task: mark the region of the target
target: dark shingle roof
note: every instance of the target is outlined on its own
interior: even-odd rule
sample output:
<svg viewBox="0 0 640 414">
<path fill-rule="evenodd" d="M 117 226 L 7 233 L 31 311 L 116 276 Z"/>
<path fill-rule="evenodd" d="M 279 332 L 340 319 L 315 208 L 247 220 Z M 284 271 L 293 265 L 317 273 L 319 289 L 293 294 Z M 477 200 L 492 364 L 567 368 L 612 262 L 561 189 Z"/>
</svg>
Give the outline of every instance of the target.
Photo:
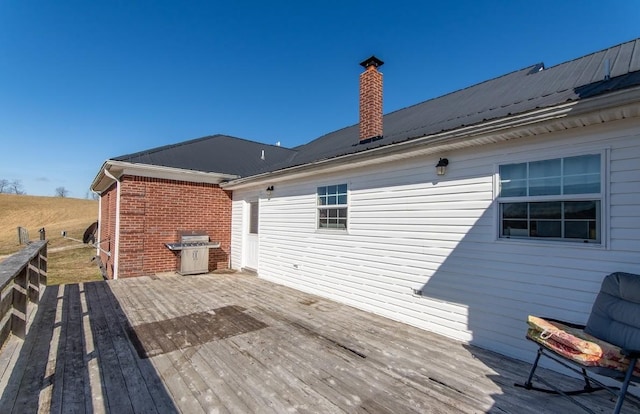
<svg viewBox="0 0 640 414">
<path fill-rule="evenodd" d="M 279 146 L 269 145 L 234 137 L 223 135 L 213 135 L 183 142 L 176 144 L 164 146 L 114 158 L 112 160 L 200 171 L 230 174 L 245 177 L 261 172 L 270 164 L 279 163 L 286 163 L 296 151 Z M 264 159 L 261 158 L 264 150 Z"/>
<path fill-rule="evenodd" d="M 303 145 L 290 149 L 272 146 L 222 135 L 211 136 L 116 158 L 115 160 L 166 166 L 202 171 L 234 174 L 242 177 L 350 154 L 501 118 L 553 106 L 635 86 L 640 85 L 640 38 L 546 69 L 540 63 L 473 86 L 387 114 L 384 118 L 384 138 L 360 145 L 357 124 L 325 135 Z M 265 160 L 260 159 L 261 149 L 265 150 Z M 609 78 L 605 79 L 607 64 L 610 69 Z"/>
</svg>

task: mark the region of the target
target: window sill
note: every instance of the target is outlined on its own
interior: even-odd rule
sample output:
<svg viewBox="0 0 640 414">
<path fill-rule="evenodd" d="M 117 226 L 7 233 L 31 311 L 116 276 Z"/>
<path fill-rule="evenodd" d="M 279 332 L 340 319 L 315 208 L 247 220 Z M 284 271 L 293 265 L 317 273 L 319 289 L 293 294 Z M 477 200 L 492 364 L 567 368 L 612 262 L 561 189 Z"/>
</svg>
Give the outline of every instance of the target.
<svg viewBox="0 0 640 414">
<path fill-rule="evenodd" d="M 316 228 L 315 233 L 320 234 L 333 234 L 342 235 L 349 234 L 349 230 L 347 229 L 328 229 L 320 228 L 322 229 L 317 229 Z"/>
<path fill-rule="evenodd" d="M 587 242 L 589 243 L 581 242 L 566 241 L 554 240 L 530 239 L 520 238 L 496 238 L 495 242 L 500 244 L 523 245 L 542 247 L 560 248 L 600 250 L 607 250 L 607 246 L 601 242 Z"/>
</svg>

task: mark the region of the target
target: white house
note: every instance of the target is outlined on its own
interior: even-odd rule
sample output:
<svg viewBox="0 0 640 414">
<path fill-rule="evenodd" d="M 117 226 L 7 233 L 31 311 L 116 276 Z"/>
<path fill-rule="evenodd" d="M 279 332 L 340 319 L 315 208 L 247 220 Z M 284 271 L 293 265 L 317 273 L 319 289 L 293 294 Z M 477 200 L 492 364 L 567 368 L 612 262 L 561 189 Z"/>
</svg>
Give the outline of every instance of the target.
<svg viewBox="0 0 640 414">
<path fill-rule="evenodd" d="M 537 65 L 384 116 L 383 132 L 359 136 L 357 126 L 339 130 L 296 149 L 300 155 L 286 166 L 222 184 L 224 189 L 233 191 L 231 267 L 254 269 L 261 277 L 521 359 L 531 359 L 533 346 L 524 340 L 528 313 L 585 323 L 603 277 L 614 271 L 640 272 L 640 39 L 549 68 Z M 444 175 L 437 175 L 436 166 L 441 159 L 449 161 Z"/>
<path fill-rule="evenodd" d="M 94 182 L 106 194 L 131 170 L 170 168 L 173 175 L 161 184 L 170 187 L 179 168 L 189 174 L 227 174 L 229 178 L 215 183 L 230 196 L 229 267 L 253 270 L 262 278 L 331 299 L 521 359 L 531 359 L 534 346 L 524 340 L 528 313 L 584 323 L 604 276 L 615 271 L 640 272 L 640 38 L 549 68 L 539 64 L 382 116 L 382 61 L 373 57 L 362 62 L 360 122 L 292 149 L 267 149 L 278 156 L 257 152 L 260 146 L 228 137 L 190 141 L 183 145 L 164 147 L 110 160 Z M 210 159 L 201 153 L 215 140 L 217 156 Z M 117 164 L 121 175 L 110 180 L 107 168 Z M 190 147 L 201 164 L 190 165 Z M 220 145 L 230 150 L 222 158 Z M 256 158 L 248 161 L 247 150 Z M 239 168 L 251 161 L 250 169 Z"/>
</svg>

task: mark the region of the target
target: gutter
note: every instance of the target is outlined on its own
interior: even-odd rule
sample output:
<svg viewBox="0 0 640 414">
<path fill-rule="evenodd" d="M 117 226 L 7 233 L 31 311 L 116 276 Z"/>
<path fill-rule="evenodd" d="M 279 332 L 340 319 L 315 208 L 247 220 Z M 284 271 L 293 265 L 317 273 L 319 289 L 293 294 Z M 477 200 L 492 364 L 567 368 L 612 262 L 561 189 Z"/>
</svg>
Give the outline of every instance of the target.
<svg viewBox="0 0 640 414">
<path fill-rule="evenodd" d="M 457 148 L 474 145 L 479 145 L 470 139 L 475 137 L 478 143 L 482 143 L 480 138 L 521 125 L 525 125 L 564 117 L 577 102 L 573 102 L 548 110 L 542 110 L 527 114 L 526 118 L 521 115 L 488 122 L 477 125 L 425 136 L 351 154 L 316 161 L 301 165 L 230 181 L 221 185 L 225 189 L 233 190 L 245 188 L 263 181 L 275 181 L 284 176 L 288 179 L 301 178 L 312 175 L 317 173 L 317 168 L 327 167 L 326 172 L 335 172 L 370 165 L 379 164 L 380 162 L 431 154 L 448 150 L 454 143 L 458 143 Z M 507 139 L 495 139 L 492 141 L 499 142 Z"/>
<path fill-rule="evenodd" d="M 103 183 L 104 176 L 114 180 L 125 175 L 132 175 L 153 178 L 214 184 L 220 184 L 221 182 L 239 178 L 238 175 L 220 173 L 216 172 L 207 172 L 170 167 L 147 164 L 134 163 L 112 160 L 108 160 L 104 162 L 101 170 L 94 179 L 90 188 L 95 191 L 100 191 L 108 188 L 111 183 Z M 108 170 L 111 174 L 105 174 Z"/>
<path fill-rule="evenodd" d="M 318 168 L 324 168 L 323 172 L 337 172 L 365 166 L 378 164 L 382 162 L 410 158 L 422 155 L 429 155 L 460 148 L 507 141 L 514 138 L 540 134 L 530 131 L 542 123 L 565 122 L 570 119 L 576 119 L 590 115 L 593 119 L 582 121 L 582 125 L 605 122 L 603 117 L 608 110 L 617 109 L 620 113 L 619 118 L 640 116 L 638 104 L 640 100 L 640 86 L 635 88 L 611 93 L 584 100 L 572 101 L 551 107 L 536 110 L 474 125 L 412 139 L 364 151 L 316 161 L 305 164 L 233 180 L 220 184 L 223 189 L 234 190 L 241 189 L 267 182 L 280 182 L 312 176 L 318 173 Z"/>
</svg>

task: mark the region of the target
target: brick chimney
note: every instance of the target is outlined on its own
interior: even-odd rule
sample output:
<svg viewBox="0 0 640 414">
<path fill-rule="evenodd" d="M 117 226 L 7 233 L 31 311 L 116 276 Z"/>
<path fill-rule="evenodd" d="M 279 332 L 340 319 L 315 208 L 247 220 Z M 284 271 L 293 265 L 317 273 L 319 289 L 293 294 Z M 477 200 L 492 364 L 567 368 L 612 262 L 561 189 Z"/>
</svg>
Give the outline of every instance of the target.
<svg viewBox="0 0 640 414">
<path fill-rule="evenodd" d="M 379 138 L 383 136 L 383 112 L 382 73 L 377 70 L 384 62 L 373 56 L 372 56 L 359 64 L 366 69 L 360 76 L 359 115 L 360 142 L 371 139 Z"/>
</svg>

